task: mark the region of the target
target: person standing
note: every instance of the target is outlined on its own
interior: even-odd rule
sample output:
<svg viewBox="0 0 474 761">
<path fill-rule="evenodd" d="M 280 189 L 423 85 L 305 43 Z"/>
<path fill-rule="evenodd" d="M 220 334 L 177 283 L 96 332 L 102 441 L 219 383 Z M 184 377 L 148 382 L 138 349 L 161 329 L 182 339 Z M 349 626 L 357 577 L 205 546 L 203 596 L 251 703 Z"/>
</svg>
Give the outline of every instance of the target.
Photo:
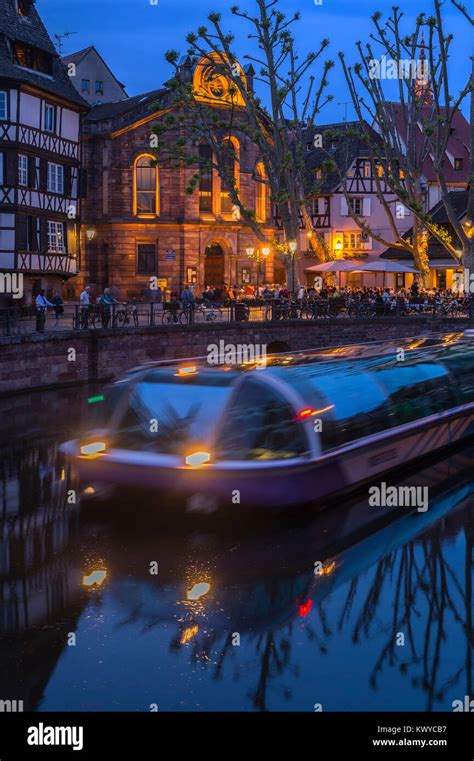
<svg viewBox="0 0 474 761">
<path fill-rule="evenodd" d="M 110 288 L 105 288 L 103 294 L 99 297 L 99 302 L 102 308 L 102 327 L 107 328 L 110 321 L 110 317 L 111 309 L 112 305 L 121 303 L 113 297 Z"/>
<path fill-rule="evenodd" d="M 91 289 L 90 286 L 85 286 L 84 290 L 80 293 L 81 324 L 81 328 L 87 329 L 88 325 L 89 312 L 90 306 L 90 293 Z"/>
<path fill-rule="evenodd" d="M 46 293 L 45 289 L 41 289 L 38 294 L 35 301 L 36 309 L 36 328 L 37 332 L 44 332 L 45 325 L 46 319 L 46 312 L 48 307 L 52 307 L 54 306 L 46 297 Z"/>
<path fill-rule="evenodd" d="M 60 315 L 64 313 L 64 302 L 59 291 L 55 291 L 53 295 L 52 302 L 54 306 L 55 318 L 55 322 L 52 328 L 56 328 L 58 325 Z"/>
</svg>

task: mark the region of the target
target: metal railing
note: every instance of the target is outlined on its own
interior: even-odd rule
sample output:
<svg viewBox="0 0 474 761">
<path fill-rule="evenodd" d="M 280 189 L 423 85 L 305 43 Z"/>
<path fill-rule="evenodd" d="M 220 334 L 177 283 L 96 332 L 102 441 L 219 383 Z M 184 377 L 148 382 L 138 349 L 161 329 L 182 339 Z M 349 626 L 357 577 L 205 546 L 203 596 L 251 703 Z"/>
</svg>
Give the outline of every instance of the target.
<svg viewBox="0 0 474 761">
<path fill-rule="evenodd" d="M 113 304 L 108 307 L 97 305 L 82 307 L 77 304 L 65 304 L 57 309 L 51 308 L 38 310 L 33 306 L 0 308 L 0 336 L 21 335 L 38 332 L 54 333 L 58 332 L 108 329 L 139 328 L 159 326 L 211 325 L 216 323 L 229 322 L 301 320 L 309 321 L 331 319 L 418 316 L 474 318 L 474 299 L 445 299 L 439 302 L 421 303 L 398 301 L 381 304 L 368 299 L 339 298 L 296 301 L 274 299 L 267 301 L 242 301 L 219 304 L 194 303 L 190 308 L 177 302 L 158 304 L 133 303 L 125 304 Z"/>
</svg>

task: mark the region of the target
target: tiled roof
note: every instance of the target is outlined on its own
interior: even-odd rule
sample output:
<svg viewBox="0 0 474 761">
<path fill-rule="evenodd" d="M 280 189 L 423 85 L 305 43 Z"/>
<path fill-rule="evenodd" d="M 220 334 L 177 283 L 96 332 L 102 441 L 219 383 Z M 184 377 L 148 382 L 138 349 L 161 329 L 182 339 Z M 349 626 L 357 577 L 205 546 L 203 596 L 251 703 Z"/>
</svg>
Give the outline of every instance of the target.
<svg viewBox="0 0 474 761">
<path fill-rule="evenodd" d="M 322 135 L 323 148 L 314 148 L 309 150 L 306 155 L 307 185 L 310 189 L 316 182 L 315 173 L 316 169 L 323 167 L 324 163 L 332 159 L 344 177 L 356 157 L 368 157 L 368 147 L 362 138 L 363 134 L 361 126 L 358 122 L 346 122 L 320 125 L 309 128 L 307 132 L 308 137 L 307 146 L 313 145 L 315 135 Z M 338 171 L 325 172 L 323 168 L 322 181 L 318 185 L 320 189 L 318 192 L 332 192 L 340 185 L 340 176 Z M 380 140 L 379 136 L 366 124 L 366 129 L 370 130 L 373 140 Z M 334 142 L 334 147 L 331 147 L 331 142 Z"/>
<path fill-rule="evenodd" d="M 93 107 L 87 117 L 87 121 L 94 123 L 113 120 L 114 128 L 119 129 L 132 123 L 138 119 L 144 118 L 155 110 L 154 106 L 158 102 L 162 103 L 168 97 L 172 97 L 170 92 L 167 88 L 163 88 L 127 98 L 122 100 L 101 104 Z"/>
<path fill-rule="evenodd" d="M 73 86 L 50 38 L 33 3 L 28 17 L 22 17 L 17 13 L 15 0 L 0 0 L 0 77 L 22 82 L 26 82 L 44 90 L 74 102 L 79 105 L 89 108 L 88 104 L 84 101 Z M 10 44 L 16 41 L 36 47 L 52 55 L 52 75 L 48 76 L 28 70 L 13 64 Z"/>
<path fill-rule="evenodd" d="M 454 244 L 456 245 L 457 238 L 449 221 L 443 201 L 441 199 L 430 211 L 432 222 L 438 225 L 442 225 L 448 232 L 452 236 Z M 462 191 L 450 191 L 449 197 L 458 219 L 462 219 L 467 212 L 468 190 Z M 430 237 L 428 248 L 429 259 L 434 260 L 449 259 L 449 253 L 441 243 Z M 393 260 L 412 260 L 413 258 L 410 252 L 392 247 L 390 247 L 381 254 L 382 258 Z M 404 238 L 413 238 L 413 228 L 411 228 L 403 234 Z"/>
<path fill-rule="evenodd" d="M 447 153 L 451 155 L 453 159 L 462 159 L 462 169 L 455 169 L 448 156 L 445 157 L 443 167 L 446 183 L 458 183 L 467 182 L 469 175 L 469 161 L 470 157 L 469 146 L 469 125 L 462 112 L 458 111 L 454 114 L 451 124 L 451 133 L 448 139 L 447 148 Z M 405 121 L 402 107 L 400 103 L 388 103 L 387 105 L 392 114 L 397 129 L 402 139 L 406 139 Z M 423 164 L 423 174 L 428 182 L 438 182 L 433 169 L 433 159 L 428 155 Z M 418 137 L 418 150 L 420 158 L 424 143 L 421 125 L 417 123 Z M 423 120 L 430 120 L 432 107 L 427 105 L 423 107 Z M 441 114 L 445 113 L 442 107 Z"/>
</svg>

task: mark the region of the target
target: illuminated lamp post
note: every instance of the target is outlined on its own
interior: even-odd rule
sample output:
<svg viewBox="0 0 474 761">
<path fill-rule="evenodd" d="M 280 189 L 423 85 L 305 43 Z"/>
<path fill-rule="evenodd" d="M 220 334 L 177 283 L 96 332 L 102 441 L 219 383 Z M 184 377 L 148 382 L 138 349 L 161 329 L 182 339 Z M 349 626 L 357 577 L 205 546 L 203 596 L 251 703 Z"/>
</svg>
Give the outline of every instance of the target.
<svg viewBox="0 0 474 761">
<path fill-rule="evenodd" d="M 288 247 L 291 254 L 292 259 L 291 266 L 291 291 L 294 292 L 295 288 L 295 256 L 297 248 L 297 240 L 293 240 L 289 242 Z"/>
<path fill-rule="evenodd" d="M 270 247 L 264 247 L 261 249 L 255 249 L 250 246 L 246 248 L 246 253 L 249 259 L 254 259 L 257 264 L 257 273 L 256 294 L 258 299 L 259 291 L 259 284 L 261 268 L 261 264 L 270 254 Z"/>
</svg>

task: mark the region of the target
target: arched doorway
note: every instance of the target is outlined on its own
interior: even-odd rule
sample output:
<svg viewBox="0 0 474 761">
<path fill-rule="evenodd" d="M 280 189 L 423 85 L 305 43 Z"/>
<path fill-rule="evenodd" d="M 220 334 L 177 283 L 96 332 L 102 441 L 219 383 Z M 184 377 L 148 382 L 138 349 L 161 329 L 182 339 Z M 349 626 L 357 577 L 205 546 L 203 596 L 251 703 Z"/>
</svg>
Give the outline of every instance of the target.
<svg viewBox="0 0 474 761">
<path fill-rule="evenodd" d="M 205 252 L 204 284 L 213 287 L 217 287 L 222 288 L 224 285 L 224 253 L 222 247 L 216 243 L 211 243 L 206 247 Z"/>
</svg>

